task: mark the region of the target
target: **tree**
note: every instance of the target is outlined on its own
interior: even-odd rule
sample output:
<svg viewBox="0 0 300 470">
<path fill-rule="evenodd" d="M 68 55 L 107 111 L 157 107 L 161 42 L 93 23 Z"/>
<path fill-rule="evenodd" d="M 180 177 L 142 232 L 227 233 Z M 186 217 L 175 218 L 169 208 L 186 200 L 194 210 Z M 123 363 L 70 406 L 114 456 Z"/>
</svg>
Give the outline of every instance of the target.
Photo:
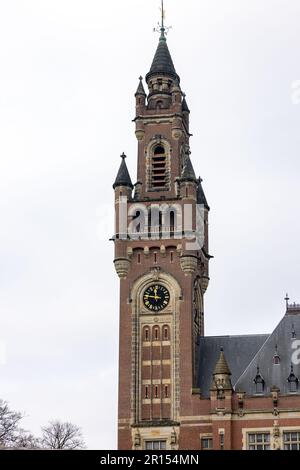
<svg viewBox="0 0 300 470">
<path fill-rule="evenodd" d="M 41 444 L 40 439 L 37 438 L 30 433 L 21 429 L 19 433 L 19 434 L 14 442 L 12 447 L 14 448 L 23 449 L 37 449 L 41 448 Z"/>
<path fill-rule="evenodd" d="M 0 447 L 6 447 L 13 446 L 16 441 L 18 437 L 20 432 L 19 423 L 23 416 L 20 412 L 16 412 L 9 409 L 8 403 L 6 401 L 0 400 Z"/>
<path fill-rule="evenodd" d="M 56 421 L 52 421 L 46 426 L 42 428 L 42 436 L 41 443 L 44 448 L 53 449 L 60 449 L 71 450 L 83 448 L 85 447 L 85 445 L 80 428 L 73 424 L 68 422 L 61 422 L 57 420 Z"/>
</svg>

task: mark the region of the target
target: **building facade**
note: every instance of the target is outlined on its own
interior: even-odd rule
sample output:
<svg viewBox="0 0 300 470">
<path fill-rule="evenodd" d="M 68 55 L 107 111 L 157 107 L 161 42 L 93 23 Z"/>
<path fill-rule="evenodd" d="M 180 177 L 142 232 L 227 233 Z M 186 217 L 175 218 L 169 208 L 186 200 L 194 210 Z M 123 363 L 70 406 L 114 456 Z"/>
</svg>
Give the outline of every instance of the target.
<svg viewBox="0 0 300 470">
<path fill-rule="evenodd" d="M 135 132 L 138 144 L 137 181 L 133 186 L 123 154 L 121 164 L 114 184 L 116 217 L 116 229 L 114 237 L 115 253 L 114 265 L 120 280 L 119 402 L 118 421 L 118 448 L 122 450 L 163 449 L 183 450 L 234 449 L 300 449 L 300 365 L 300 306 L 287 304 L 286 315 L 271 335 L 208 337 L 204 335 L 204 297 L 209 281 L 209 260 L 208 225 L 209 207 L 203 190 L 201 178 L 196 177 L 191 160 L 189 118 L 190 111 L 168 48 L 163 20 L 158 45 L 150 70 L 146 76 L 147 94 L 141 77 L 135 96 L 136 103 Z"/>
</svg>

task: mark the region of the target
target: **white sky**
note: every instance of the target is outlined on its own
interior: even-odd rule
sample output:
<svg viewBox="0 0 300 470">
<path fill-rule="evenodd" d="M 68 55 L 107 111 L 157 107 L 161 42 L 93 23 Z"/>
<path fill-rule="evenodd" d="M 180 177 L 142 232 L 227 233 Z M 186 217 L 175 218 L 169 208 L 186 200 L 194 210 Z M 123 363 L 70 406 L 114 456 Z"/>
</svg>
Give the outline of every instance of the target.
<svg viewBox="0 0 300 470">
<path fill-rule="evenodd" d="M 54 418 L 72 421 L 82 427 L 89 448 L 115 448 L 116 442 L 118 331 L 118 280 L 113 267 L 113 246 L 108 240 L 113 230 L 113 181 L 120 163 L 119 155 L 125 150 L 128 165 L 135 181 L 137 147 L 131 120 L 134 116 L 134 95 L 140 74 L 145 76 L 150 66 L 159 38 L 151 31 L 159 19 L 159 0 L 100 1 L 92 0 L 0 0 L 0 342 L 6 346 L 6 363 L 0 366 L 0 397 L 9 401 L 12 408 L 26 412 L 25 427 L 38 434 L 40 426 Z M 292 300 L 300 301 L 299 269 L 300 261 L 299 178 L 300 106 L 292 102 L 292 84 L 300 78 L 299 44 L 300 1 L 295 0 L 166 0 L 167 23 L 174 25 L 167 40 L 191 110 L 191 125 L 194 136 L 191 140 L 192 158 L 196 172 L 201 175 L 211 211 L 210 222 L 211 281 L 206 297 L 206 334 L 270 333 L 284 313 L 284 295 L 288 290 Z"/>
</svg>

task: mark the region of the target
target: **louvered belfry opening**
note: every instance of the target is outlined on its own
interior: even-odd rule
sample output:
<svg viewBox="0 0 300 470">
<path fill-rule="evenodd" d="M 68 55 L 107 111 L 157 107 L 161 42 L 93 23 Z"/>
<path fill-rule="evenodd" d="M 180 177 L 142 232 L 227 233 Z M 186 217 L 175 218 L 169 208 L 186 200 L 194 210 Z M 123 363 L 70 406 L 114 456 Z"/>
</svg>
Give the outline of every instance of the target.
<svg viewBox="0 0 300 470">
<path fill-rule="evenodd" d="M 165 150 L 161 144 L 155 147 L 152 158 L 151 177 L 151 185 L 152 189 L 160 190 L 161 189 L 166 189 L 167 185 L 167 158 Z"/>
</svg>

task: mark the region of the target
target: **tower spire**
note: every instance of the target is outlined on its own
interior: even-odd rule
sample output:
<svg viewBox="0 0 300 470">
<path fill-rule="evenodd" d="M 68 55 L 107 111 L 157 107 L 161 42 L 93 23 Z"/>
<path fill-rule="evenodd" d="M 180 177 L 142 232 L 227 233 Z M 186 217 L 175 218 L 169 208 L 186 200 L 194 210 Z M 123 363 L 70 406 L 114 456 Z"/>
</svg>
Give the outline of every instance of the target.
<svg viewBox="0 0 300 470">
<path fill-rule="evenodd" d="M 165 18 L 164 4 L 164 0 L 161 0 L 161 29 L 160 27 L 161 33 L 161 38 L 164 38 L 165 36 L 164 17 Z"/>
</svg>

